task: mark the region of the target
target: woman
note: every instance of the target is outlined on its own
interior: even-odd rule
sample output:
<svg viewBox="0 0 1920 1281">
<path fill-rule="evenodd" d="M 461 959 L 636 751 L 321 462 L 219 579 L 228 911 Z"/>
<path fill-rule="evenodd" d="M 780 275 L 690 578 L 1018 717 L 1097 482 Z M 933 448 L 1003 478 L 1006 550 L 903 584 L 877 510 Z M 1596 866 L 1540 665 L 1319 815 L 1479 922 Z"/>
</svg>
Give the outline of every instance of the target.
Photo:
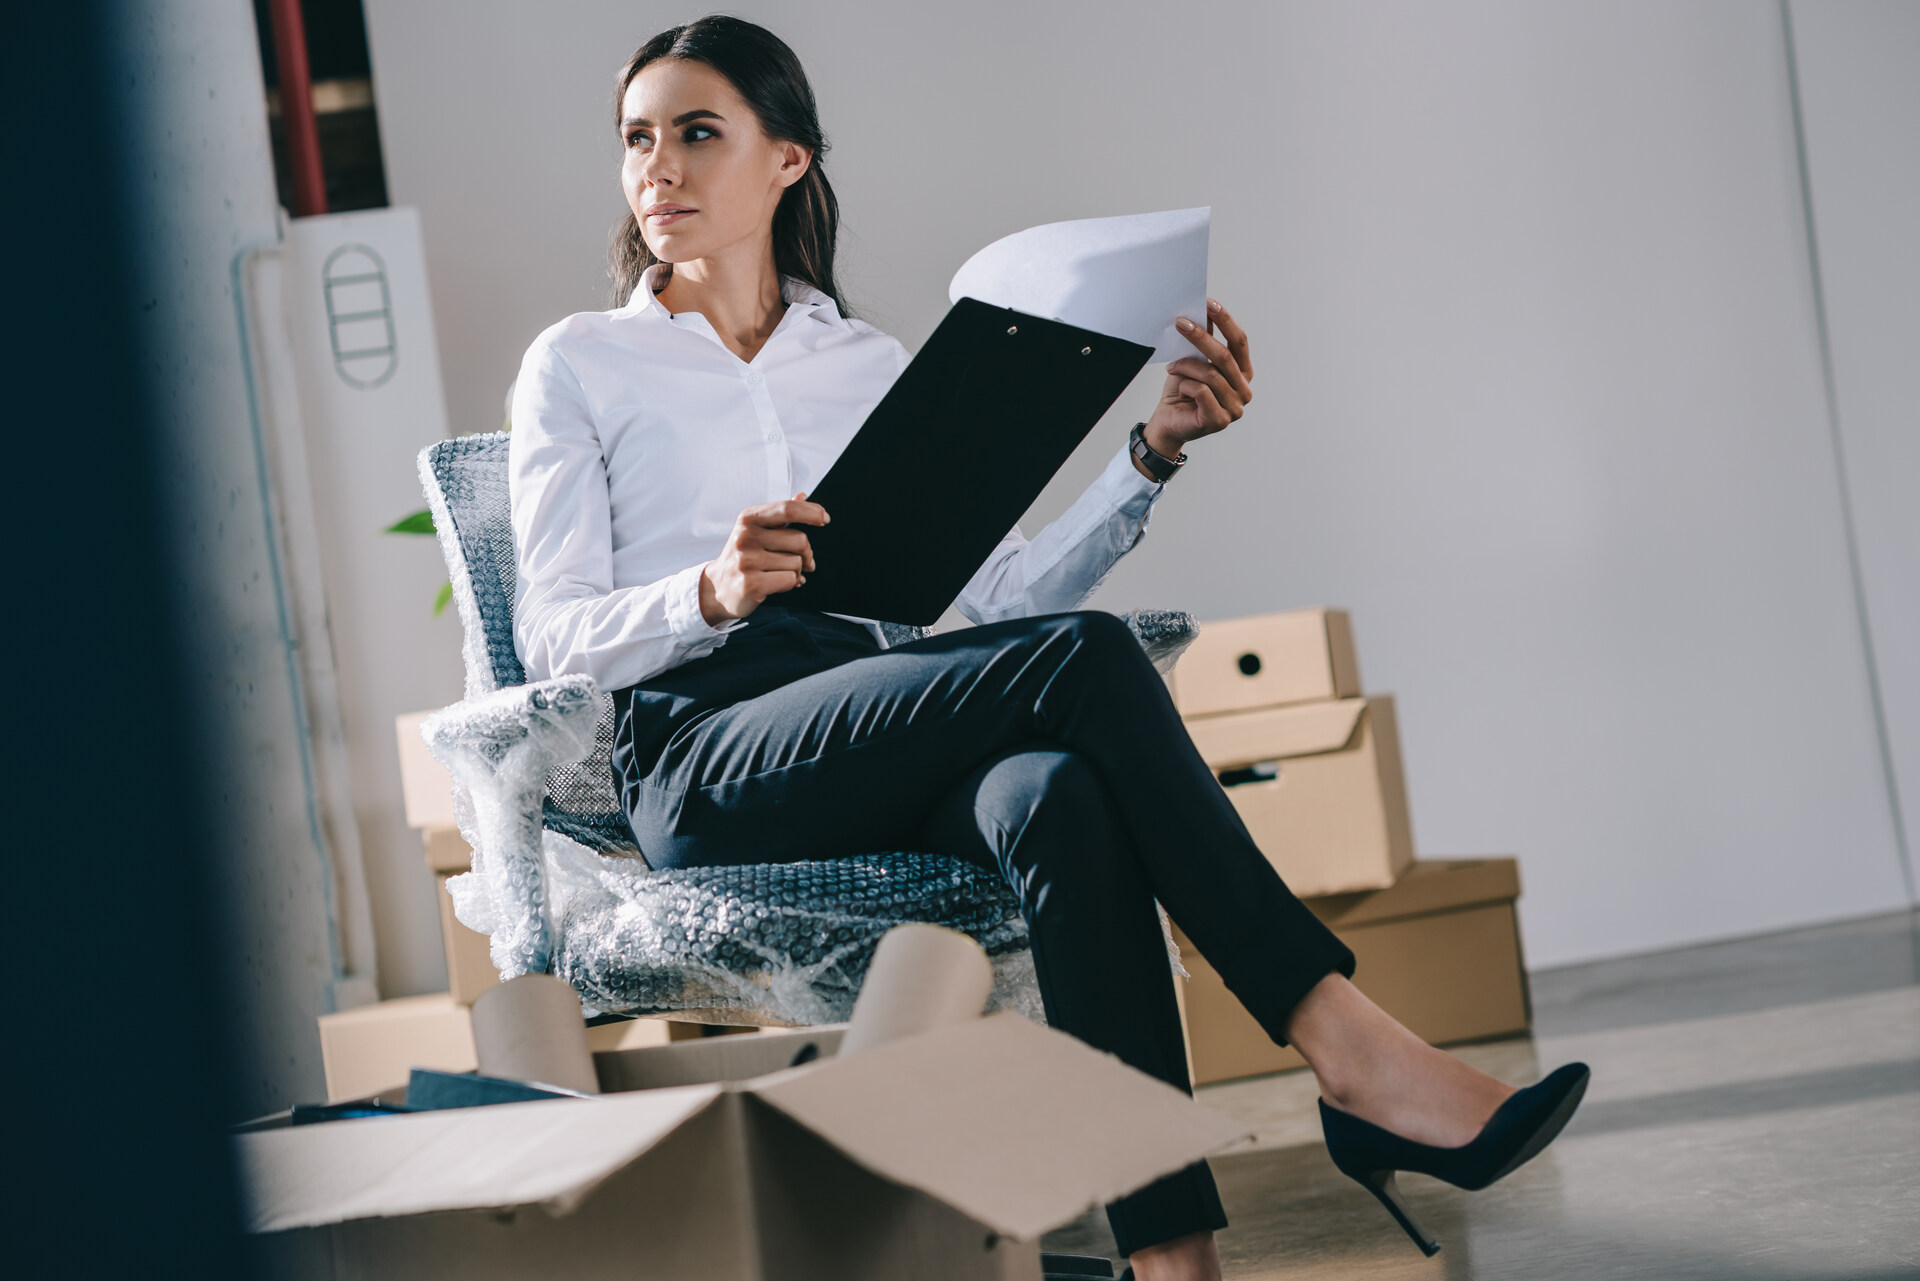
<svg viewBox="0 0 1920 1281">
<path fill-rule="evenodd" d="M 1351 986 L 1352 954 L 1293 897 L 1258 850 L 1185 733 L 1163 685 L 1124 626 L 1109 614 L 1072 612 L 1139 537 L 1183 447 L 1240 419 L 1252 395 L 1248 336 L 1215 302 L 1205 329 L 1184 327 L 1197 354 L 1171 363 L 1159 405 L 1138 432 L 1151 455 L 1121 451 L 1069 511 L 1030 541 L 1012 530 L 955 602 L 978 626 L 889 648 L 877 624 L 781 604 L 815 566 L 806 531 L 831 515 L 804 498 L 909 359 L 899 342 L 847 314 L 832 274 L 837 214 L 812 92 L 792 50 L 756 25 L 717 15 L 656 35 L 622 69 L 616 99 L 629 216 L 615 234 L 616 310 L 572 316 L 540 335 L 527 354 L 514 397 L 510 479 L 518 564 L 515 640 L 530 679 L 585 671 L 616 696 L 615 778 L 644 856 L 654 868 L 826 858 L 893 848 L 945 853 L 1002 873 L 1022 900 L 1049 1022 L 1184 1090 L 1188 1088 L 1181 1028 L 1154 903 L 1163 903 L 1276 1041 L 1296 1045 L 1319 1077 L 1330 1150 L 1424 1243 L 1397 1203 L 1391 1171 L 1420 1168 L 1468 1187 L 1482 1185 L 1545 1146 L 1577 1102 L 1583 1067 L 1519 1093 L 1416 1039 Z M 1202 1162 L 1109 1206 L 1116 1239 L 1141 1281 L 1219 1276 L 1212 1232 L 1226 1224 L 1208 1167 Z M 1015 449 L 987 425 L 963 449 Z"/>
</svg>

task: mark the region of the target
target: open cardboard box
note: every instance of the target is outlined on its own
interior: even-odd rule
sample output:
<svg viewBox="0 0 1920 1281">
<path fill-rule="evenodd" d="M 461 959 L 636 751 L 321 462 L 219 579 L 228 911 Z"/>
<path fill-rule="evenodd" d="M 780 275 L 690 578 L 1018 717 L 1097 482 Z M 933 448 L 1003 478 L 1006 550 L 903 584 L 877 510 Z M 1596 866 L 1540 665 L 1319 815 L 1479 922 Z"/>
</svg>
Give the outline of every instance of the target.
<svg viewBox="0 0 1920 1281">
<path fill-rule="evenodd" d="M 684 1278 L 702 1281 L 964 1281 L 1040 1281 L 1039 1235 L 1246 1136 L 1242 1126 L 1072 1038 L 1006 1013 L 934 1030 L 838 1059 L 838 1031 L 691 1042 L 595 1055 L 603 1096 L 253 1130 L 233 1136 L 249 1229 L 272 1276 L 309 1278 Z"/>
</svg>

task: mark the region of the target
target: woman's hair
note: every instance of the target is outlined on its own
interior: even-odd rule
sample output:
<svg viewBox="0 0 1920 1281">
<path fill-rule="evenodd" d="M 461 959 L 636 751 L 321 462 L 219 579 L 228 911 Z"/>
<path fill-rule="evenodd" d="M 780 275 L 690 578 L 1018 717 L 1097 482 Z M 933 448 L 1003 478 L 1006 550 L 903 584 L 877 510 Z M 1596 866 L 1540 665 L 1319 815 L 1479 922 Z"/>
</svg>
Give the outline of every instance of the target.
<svg viewBox="0 0 1920 1281">
<path fill-rule="evenodd" d="M 772 234 L 776 271 L 801 279 L 830 297 L 844 316 L 849 313 L 834 277 L 834 253 L 839 218 L 838 201 L 824 172 L 823 159 L 830 146 L 820 127 L 815 97 L 801 63 L 790 47 L 767 29 L 737 17 L 715 14 L 660 32 L 645 43 L 627 60 L 618 77 L 614 102 L 615 129 L 621 125 L 624 97 L 633 80 L 648 64 L 666 58 L 705 63 L 727 79 L 755 113 L 764 133 L 772 140 L 811 147 L 813 159 L 802 177 L 783 192 L 774 214 Z M 630 210 L 613 232 L 610 254 L 614 307 L 627 303 L 647 267 L 658 261 L 646 243 L 636 216 Z"/>
</svg>

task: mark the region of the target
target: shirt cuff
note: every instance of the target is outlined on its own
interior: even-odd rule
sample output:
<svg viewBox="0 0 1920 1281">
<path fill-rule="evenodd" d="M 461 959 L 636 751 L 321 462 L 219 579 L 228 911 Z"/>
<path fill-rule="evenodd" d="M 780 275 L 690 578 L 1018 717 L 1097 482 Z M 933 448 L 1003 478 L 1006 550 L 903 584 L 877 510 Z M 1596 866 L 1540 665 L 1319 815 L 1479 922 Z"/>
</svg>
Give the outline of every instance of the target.
<svg viewBox="0 0 1920 1281">
<path fill-rule="evenodd" d="M 665 599 L 667 621 L 678 643 L 689 651 L 689 656 L 702 655 L 724 643 L 726 635 L 744 625 L 745 619 L 729 619 L 716 628 L 706 622 L 700 606 L 700 585 L 705 563 L 691 566 L 670 576 Z"/>
<path fill-rule="evenodd" d="M 1142 502 L 1149 507 L 1165 489 L 1166 482 L 1158 481 L 1142 474 L 1132 458 L 1129 446 L 1123 445 L 1104 470 L 1098 482 L 1109 495 L 1117 508 L 1138 507 Z"/>
</svg>

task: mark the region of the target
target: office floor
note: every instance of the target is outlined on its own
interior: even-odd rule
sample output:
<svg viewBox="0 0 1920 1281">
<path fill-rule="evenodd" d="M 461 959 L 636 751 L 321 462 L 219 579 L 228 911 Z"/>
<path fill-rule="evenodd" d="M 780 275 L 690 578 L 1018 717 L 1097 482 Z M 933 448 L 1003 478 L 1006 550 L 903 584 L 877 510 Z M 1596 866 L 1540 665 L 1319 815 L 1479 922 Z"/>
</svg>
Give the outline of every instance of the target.
<svg viewBox="0 0 1920 1281">
<path fill-rule="evenodd" d="M 1867 1281 L 1920 1277 L 1920 914 L 1897 915 L 1548 972 L 1534 976 L 1535 1037 L 1459 1048 L 1460 1055 L 1518 1085 L 1574 1058 L 1592 1065 L 1594 1080 L 1580 1113 L 1552 1149 L 1493 1188 L 1471 1195 L 1418 1176 L 1401 1176 L 1411 1203 L 1445 1248 L 1426 1260 L 1368 1195 L 1333 1169 L 1321 1143 L 1310 1075 L 1289 1073 L 1202 1088 L 1199 1099 L 1244 1121 L 1257 1139 L 1213 1162 L 1232 1225 L 1219 1239 L 1228 1281 L 1280 1278 L 1741 1278 L 1765 1281 Z M 1047 1237 L 1046 1249 L 1113 1254 L 1103 1215 L 1096 1213 Z"/>
</svg>

